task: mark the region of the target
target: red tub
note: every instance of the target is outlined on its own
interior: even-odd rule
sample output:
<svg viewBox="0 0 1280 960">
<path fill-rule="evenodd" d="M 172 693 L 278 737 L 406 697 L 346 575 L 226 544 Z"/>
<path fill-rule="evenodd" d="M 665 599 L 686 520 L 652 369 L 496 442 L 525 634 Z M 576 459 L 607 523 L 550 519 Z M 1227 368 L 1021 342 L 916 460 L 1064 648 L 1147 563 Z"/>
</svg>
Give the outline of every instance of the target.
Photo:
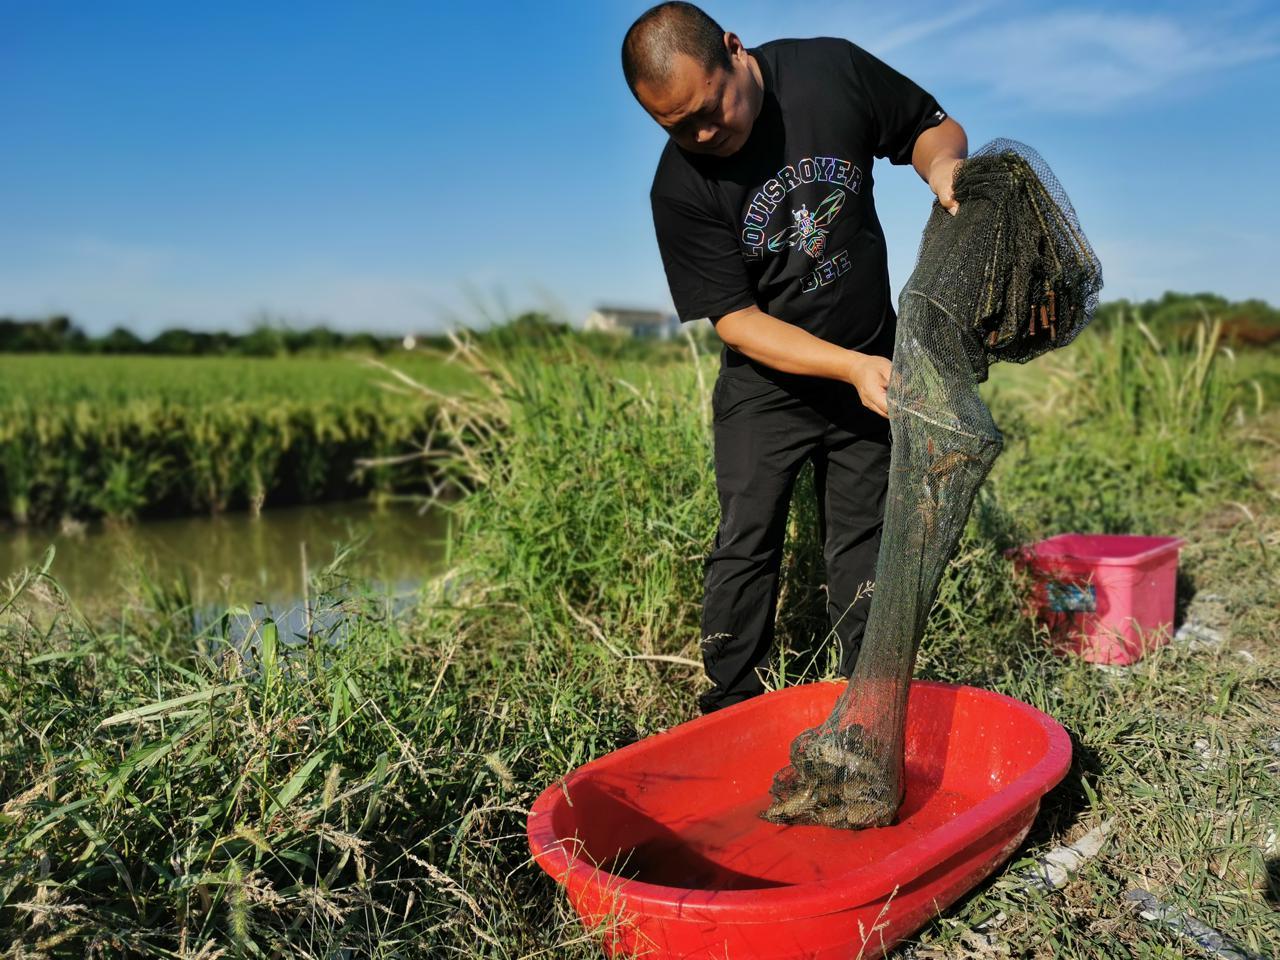
<svg viewBox="0 0 1280 960">
<path fill-rule="evenodd" d="M 789 743 L 796 734 L 826 718 L 843 683 L 812 684 L 780 690 L 693 720 L 583 765 L 542 793 L 527 818 L 530 847 L 538 864 L 566 888 L 569 899 L 587 925 L 596 928 L 609 955 L 696 960 L 829 960 L 876 956 L 925 925 L 1004 862 L 1022 841 L 1039 809 L 1040 797 L 1062 779 L 1071 761 L 1070 740 L 1060 724 L 1040 711 L 1000 694 L 963 686 L 915 681 L 910 691 L 906 745 L 907 795 L 895 826 L 861 831 L 775 825 L 759 819 L 774 773 L 787 763 Z"/>
<path fill-rule="evenodd" d="M 1020 549 L 1016 554 L 1037 581 L 1033 601 L 1038 617 L 1048 626 L 1056 650 L 1074 653 L 1093 663 L 1128 664 L 1170 639 L 1175 610 L 1178 551 L 1185 541 L 1179 538 L 1123 535 L 1062 534 Z"/>
</svg>

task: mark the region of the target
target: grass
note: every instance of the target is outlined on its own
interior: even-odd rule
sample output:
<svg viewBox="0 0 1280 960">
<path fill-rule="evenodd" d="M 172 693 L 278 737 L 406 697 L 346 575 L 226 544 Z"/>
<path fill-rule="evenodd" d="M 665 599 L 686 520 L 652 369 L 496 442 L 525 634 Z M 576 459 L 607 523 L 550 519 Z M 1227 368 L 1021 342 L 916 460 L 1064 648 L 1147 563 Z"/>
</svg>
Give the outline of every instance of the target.
<svg viewBox="0 0 1280 960">
<path fill-rule="evenodd" d="M 1184 339 L 1159 341 L 1137 317 L 1116 321 L 1107 335 L 1088 334 L 1066 350 L 1020 368 L 998 367 L 987 390 L 989 404 L 1011 438 L 996 468 L 997 484 L 1031 513 L 1038 528 L 1091 528 L 1098 532 L 1153 532 L 1224 498 L 1230 498 L 1253 485 L 1253 450 L 1247 444 L 1259 439 L 1256 423 L 1267 405 L 1257 376 L 1269 368 L 1256 366 L 1243 372 L 1235 354 L 1221 347 L 1221 324 L 1204 324 Z"/>
<path fill-rule="evenodd" d="M 324 569 L 311 588 L 316 628 L 286 639 L 268 622 L 239 645 L 216 627 L 197 634 L 180 599 L 160 593 L 105 625 L 85 622 L 43 577 L 0 593 L 0 928 L 10 934 L 7 957 L 596 957 L 598 949 L 527 855 L 522 822 L 536 792 L 577 764 L 691 716 L 703 680 L 696 664 L 700 566 L 715 525 L 704 362 L 626 371 L 565 343 L 480 361 L 474 374 L 487 390 L 468 400 L 439 396 L 442 428 L 462 435 L 453 455 L 484 484 L 457 505 L 459 567 L 405 617 Z M 920 656 L 918 675 L 991 687 L 1049 711 L 1071 731 L 1076 759 L 1011 865 L 918 936 L 921 953 L 963 957 L 976 926 L 1001 911 L 998 939 L 1015 957 L 1182 957 L 1185 945 L 1122 906 L 1122 891 L 1140 885 L 1264 956 L 1279 951 L 1280 851 L 1267 852 L 1268 831 L 1280 827 L 1278 630 L 1274 615 L 1280 541 L 1264 420 L 1219 382 L 1221 355 L 1149 341 L 1138 332 L 1116 367 L 1116 344 L 1084 341 L 1050 361 L 1062 400 L 1040 405 L 998 380 L 991 400 L 1010 441 L 944 582 Z M 1184 534 L 1183 603 L 1228 636 L 1221 650 L 1164 649 L 1123 672 L 1050 656 L 1023 608 L 1003 547 L 1089 519 Z M 813 515 L 803 488 L 791 521 L 776 685 L 829 673 Z M 1108 818 L 1114 837 L 1061 894 L 1029 899 L 1011 883 L 1018 862 L 1077 836 Z M 1174 436 L 1166 403 L 1135 404 L 1134 381 L 1172 391 L 1199 368 L 1194 435 Z"/>
</svg>

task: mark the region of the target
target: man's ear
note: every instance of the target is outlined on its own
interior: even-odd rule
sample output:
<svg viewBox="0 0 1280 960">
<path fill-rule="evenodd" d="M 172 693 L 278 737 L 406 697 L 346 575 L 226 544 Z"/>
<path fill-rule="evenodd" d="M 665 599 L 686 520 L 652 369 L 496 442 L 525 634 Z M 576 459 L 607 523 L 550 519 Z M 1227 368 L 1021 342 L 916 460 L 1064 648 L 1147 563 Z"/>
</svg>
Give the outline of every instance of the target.
<svg viewBox="0 0 1280 960">
<path fill-rule="evenodd" d="M 726 50 L 731 60 L 739 58 L 741 56 L 745 56 L 745 47 L 739 37 L 735 34 L 727 31 L 724 35 L 724 42 Z"/>
</svg>

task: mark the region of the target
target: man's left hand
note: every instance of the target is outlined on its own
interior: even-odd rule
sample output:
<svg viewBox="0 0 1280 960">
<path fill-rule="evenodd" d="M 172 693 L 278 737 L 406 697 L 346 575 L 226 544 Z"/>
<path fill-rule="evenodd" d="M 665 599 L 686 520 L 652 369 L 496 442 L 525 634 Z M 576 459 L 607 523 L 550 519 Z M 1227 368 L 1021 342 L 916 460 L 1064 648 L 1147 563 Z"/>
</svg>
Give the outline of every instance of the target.
<svg viewBox="0 0 1280 960">
<path fill-rule="evenodd" d="M 955 199 L 953 191 L 953 183 L 955 172 L 963 161 L 953 157 L 938 157 L 932 164 L 929 171 L 928 181 L 940 204 L 950 213 L 954 216 L 958 212 L 959 204 Z"/>
</svg>

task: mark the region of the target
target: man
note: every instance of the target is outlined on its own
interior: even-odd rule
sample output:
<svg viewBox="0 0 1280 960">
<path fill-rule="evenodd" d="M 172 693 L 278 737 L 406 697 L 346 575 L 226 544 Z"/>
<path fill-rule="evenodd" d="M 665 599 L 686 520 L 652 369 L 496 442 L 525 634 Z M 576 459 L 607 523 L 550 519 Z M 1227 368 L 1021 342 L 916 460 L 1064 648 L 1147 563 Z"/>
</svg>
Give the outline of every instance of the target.
<svg viewBox="0 0 1280 960">
<path fill-rule="evenodd" d="M 840 671 L 850 674 L 862 639 L 879 543 L 889 459 L 886 394 L 896 318 L 891 301 L 885 243 L 872 198 L 872 156 L 912 164 L 950 213 L 958 210 L 951 191 L 953 172 L 967 152 L 966 134 L 924 90 L 854 44 L 838 39 L 778 40 L 750 50 L 697 7 L 687 3 L 663 3 L 647 11 L 631 26 L 622 45 L 623 72 L 636 99 L 670 136 L 653 180 L 651 199 L 657 238 L 674 303 L 682 321 L 709 316 L 725 346 L 713 396 L 715 468 L 722 518 L 706 565 L 701 651 L 713 688 L 698 700 L 707 713 L 764 691 L 758 672 L 771 650 L 786 517 L 795 479 L 806 460 L 814 463 L 828 584 L 828 611 L 840 643 Z"/>
</svg>

